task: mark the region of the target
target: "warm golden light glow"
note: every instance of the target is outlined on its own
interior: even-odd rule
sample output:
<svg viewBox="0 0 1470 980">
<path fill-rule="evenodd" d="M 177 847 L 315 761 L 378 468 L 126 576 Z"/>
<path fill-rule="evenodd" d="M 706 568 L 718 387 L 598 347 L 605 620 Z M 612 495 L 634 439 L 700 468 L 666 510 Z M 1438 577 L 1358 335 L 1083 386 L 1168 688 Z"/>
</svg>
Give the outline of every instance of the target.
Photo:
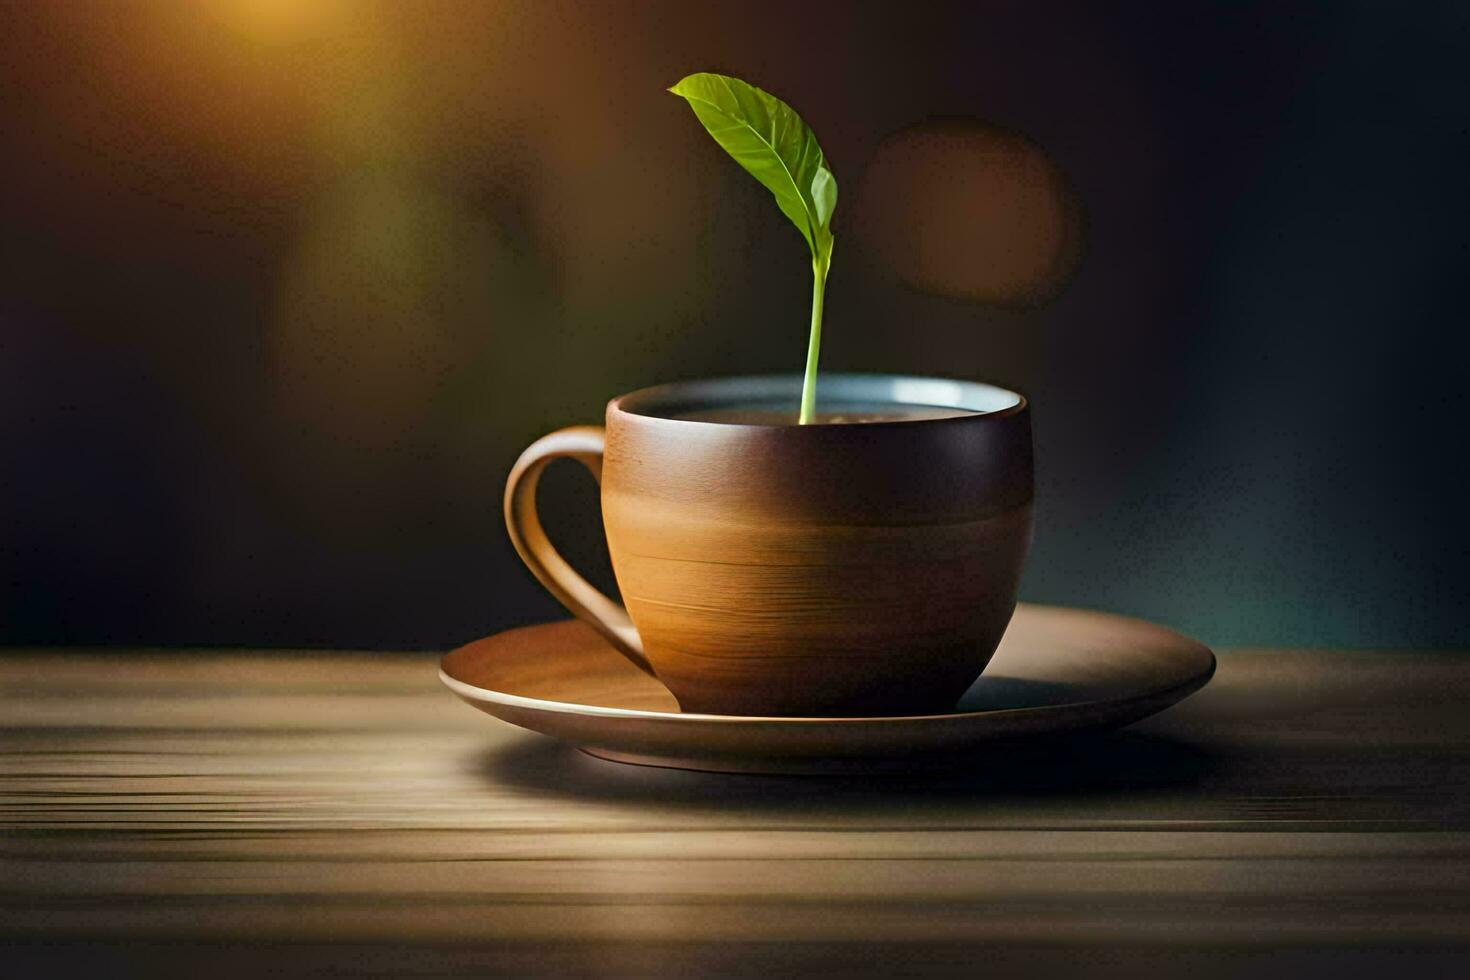
<svg viewBox="0 0 1470 980">
<path fill-rule="evenodd" d="M 199 12 L 241 38 L 261 45 L 283 45 L 312 40 L 361 22 L 373 12 L 369 5 L 348 0 L 206 0 L 199 8 Z"/>
</svg>

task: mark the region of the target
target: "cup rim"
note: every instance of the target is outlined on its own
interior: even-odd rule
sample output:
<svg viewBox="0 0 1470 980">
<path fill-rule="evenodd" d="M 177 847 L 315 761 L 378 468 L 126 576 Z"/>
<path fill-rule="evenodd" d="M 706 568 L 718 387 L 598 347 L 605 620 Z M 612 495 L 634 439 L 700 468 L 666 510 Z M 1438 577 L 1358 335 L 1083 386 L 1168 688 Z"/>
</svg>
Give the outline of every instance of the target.
<svg viewBox="0 0 1470 980">
<path fill-rule="evenodd" d="M 609 400 L 607 412 L 653 422 L 684 426 L 715 426 L 737 430 L 788 430 L 817 431 L 841 429 L 964 423 L 1009 417 L 1025 412 L 1030 402 L 1019 392 L 984 382 L 946 377 L 876 373 L 836 372 L 821 374 L 818 379 L 818 398 L 831 397 L 835 387 L 843 400 L 956 409 L 975 413 L 934 419 L 897 419 L 875 422 L 759 423 L 675 418 L 652 410 L 658 405 L 663 413 L 781 398 L 799 399 L 803 377 L 797 374 L 745 375 L 676 381 L 641 388 Z"/>
</svg>

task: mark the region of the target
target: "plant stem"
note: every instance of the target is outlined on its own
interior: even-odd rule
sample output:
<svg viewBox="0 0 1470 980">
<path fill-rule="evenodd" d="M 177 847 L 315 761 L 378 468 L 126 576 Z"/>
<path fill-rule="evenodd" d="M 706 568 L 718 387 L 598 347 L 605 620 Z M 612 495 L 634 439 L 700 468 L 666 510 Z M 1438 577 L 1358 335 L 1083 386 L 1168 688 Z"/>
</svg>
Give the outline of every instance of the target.
<svg viewBox="0 0 1470 980">
<path fill-rule="evenodd" d="M 798 424 L 811 424 L 815 419 L 815 400 L 825 285 L 830 261 L 813 258 L 813 286 L 810 334 Z"/>
</svg>

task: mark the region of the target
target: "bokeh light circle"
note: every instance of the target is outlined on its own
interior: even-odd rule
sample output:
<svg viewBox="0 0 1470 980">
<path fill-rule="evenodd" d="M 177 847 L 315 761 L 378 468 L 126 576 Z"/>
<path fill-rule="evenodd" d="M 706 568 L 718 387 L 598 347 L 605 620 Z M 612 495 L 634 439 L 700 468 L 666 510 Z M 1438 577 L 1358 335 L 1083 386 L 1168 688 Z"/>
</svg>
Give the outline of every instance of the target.
<svg viewBox="0 0 1470 980">
<path fill-rule="evenodd" d="M 863 177 L 855 230 L 906 285 L 951 298 L 1009 306 L 1037 306 L 1061 292 L 1075 271 L 1082 253 L 1083 225 L 1081 204 L 1059 168 L 1039 146 L 1020 135 L 971 118 L 927 121 L 896 132 L 881 143 Z"/>
</svg>

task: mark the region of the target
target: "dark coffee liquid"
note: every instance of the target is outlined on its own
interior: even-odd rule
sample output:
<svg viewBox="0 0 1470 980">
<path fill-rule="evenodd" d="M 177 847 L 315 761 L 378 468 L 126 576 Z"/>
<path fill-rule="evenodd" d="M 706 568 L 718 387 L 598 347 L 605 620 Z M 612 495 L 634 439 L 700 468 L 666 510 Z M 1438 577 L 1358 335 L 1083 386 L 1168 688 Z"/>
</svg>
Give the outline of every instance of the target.
<svg viewBox="0 0 1470 980">
<path fill-rule="evenodd" d="M 839 401 L 816 413 L 815 424 L 855 424 L 931 420 L 975 415 L 980 413 L 948 407 L 922 405 L 843 403 Z M 785 426 L 798 424 L 798 411 L 794 408 L 779 408 L 754 405 L 704 409 L 678 413 L 670 417 L 682 420 L 748 425 Z"/>
</svg>

